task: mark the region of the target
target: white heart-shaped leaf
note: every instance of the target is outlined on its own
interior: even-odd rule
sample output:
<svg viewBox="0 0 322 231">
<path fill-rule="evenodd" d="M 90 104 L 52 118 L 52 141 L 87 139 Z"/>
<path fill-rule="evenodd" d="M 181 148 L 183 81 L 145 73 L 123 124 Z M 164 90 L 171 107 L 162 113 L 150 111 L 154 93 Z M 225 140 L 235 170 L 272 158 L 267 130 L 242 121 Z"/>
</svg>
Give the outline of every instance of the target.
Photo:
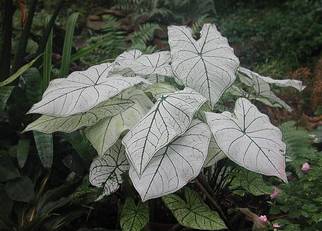
<svg viewBox="0 0 322 231">
<path fill-rule="evenodd" d="M 67 78 L 52 80 L 44 93 L 41 101 L 33 105 L 33 106 L 28 113 L 38 113 L 52 116 L 65 117 L 71 115 L 88 111 L 100 103 L 107 100 L 128 88 L 140 83 L 148 83 L 145 79 L 138 77 L 127 78 L 120 75 L 114 75 L 110 76 L 109 72 L 113 66 L 112 64 L 102 64 L 93 66 L 85 71 L 77 71 L 70 74 Z"/>
<path fill-rule="evenodd" d="M 131 129 L 123 139 L 123 144 L 125 145 L 128 158 L 136 171 L 141 175 L 143 171 L 150 161 L 156 152 L 168 144 L 176 137 L 184 133 L 189 127 L 194 114 L 206 100 L 203 96 L 189 88 L 185 88 L 184 90 L 175 92 L 161 97 L 146 115 L 138 122 L 136 126 Z"/>
<path fill-rule="evenodd" d="M 83 127 L 87 127 L 92 126 L 103 118 L 112 116 L 117 114 L 125 110 L 134 104 L 133 101 L 114 98 L 105 102 L 104 102 L 93 108 L 87 112 L 77 114 L 65 117 L 57 117 L 44 115 L 35 121 L 28 125 L 24 131 L 36 130 L 45 133 L 52 133 L 58 131 L 65 132 L 69 133 L 74 131 Z"/>
<path fill-rule="evenodd" d="M 129 165 L 125 155 L 125 150 L 120 140 L 114 144 L 105 154 L 94 159 L 90 167 L 89 181 L 93 186 L 105 188 L 104 189 L 103 195 L 108 195 L 114 192 L 118 189 L 120 184 L 122 183 L 122 179 L 121 175 L 129 169 Z"/>
<path fill-rule="evenodd" d="M 115 62 L 124 68 L 128 68 L 132 69 L 135 74 L 144 76 L 151 75 L 172 76 L 172 71 L 170 63 L 171 59 L 169 51 L 164 51 L 158 52 L 151 54 L 142 54 L 142 52 L 138 50 L 134 49 L 123 53 L 116 58 Z"/>
<path fill-rule="evenodd" d="M 206 112 L 207 123 L 208 123 L 216 141 L 221 150 L 233 161 L 243 167 L 249 170 L 266 175 L 278 177 L 285 181 L 287 181 L 285 170 L 285 151 L 286 147 L 282 140 L 282 134 L 280 130 L 271 124 L 268 116 L 258 111 L 258 109 L 245 98 L 239 98 L 236 102 L 234 111 L 234 115 L 229 112 L 224 112 L 220 114 L 216 113 Z"/>
<path fill-rule="evenodd" d="M 214 24 L 205 24 L 204 25 L 200 33 L 200 39 L 196 41 L 192 35 L 191 29 L 183 26 L 172 26 L 168 27 L 169 44 L 171 52 L 172 60 L 171 66 L 176 77 L 182 80 L 185 85 L 194 89 L 199 92 L 207 98 L 212 106 L 217 102 L 224 92 L 235 80 L 235 73 L 239 64 L 239 60 L 234 54 L 233 50 L 229 45 L 226 38 L 222 37 Z"/>
<path fill-rule="evenodd" d="M 134 186 L 140 195 L 142 200 L 145 201 L 150 199 L 160 197 L 169 194 L 178 190 L 188 183 L 188 182 L 197 177 L 206 159 L 211 133 L 207 125 L 198 120 L 194 120 L 192 123 L 190 128 L 181 136 L 177 138 L 168 145 L 157 152 L 153 157 L 141 176 L 139 176 L 132 165 L 131 165 L 129 173 L 131 179 Z"/>
<path fill-rule="evenodd" d="M 97 151 L 99 155 L 103 155 L 119 138 L 122 133 L 127 130 L 132 128 L 150 109 L 154 105 L 151 101 L 142 91 L 138 90 L 134 90 L 130 90 L 125 92 L 121 95 L 122 100 L 130 101 L 133 104 L 125 110 L 118 114 L 114 116 L 103 119 L 93 126 L 86 129 L 85 134 L 88 139 Z"/>
</svg>

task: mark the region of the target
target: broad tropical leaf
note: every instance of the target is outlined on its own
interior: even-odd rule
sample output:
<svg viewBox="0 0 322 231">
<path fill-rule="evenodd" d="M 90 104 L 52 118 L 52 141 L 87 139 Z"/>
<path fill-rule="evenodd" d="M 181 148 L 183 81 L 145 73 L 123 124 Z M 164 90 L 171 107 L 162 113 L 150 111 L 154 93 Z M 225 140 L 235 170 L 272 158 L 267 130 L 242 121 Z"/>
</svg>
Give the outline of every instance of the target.
<svg viewBox="0 0 322 231">
<path fill-rule="evenodd" d="M 302 82 L 297 80 L 292 80 L 288 79 L 282 80 L 275 80 L 269 77 L 265 77 L 260 75 L 259 74 L 242 67 L 239 67 L 239 77 L 240 81 L 250 87 L 254 88 L 255 92 L 255 96 L 250 94 L 250 98 L 255 99 L 267 105 L 272 106 L 276 103 L 280 105 L 289 111 L 292 111 L 291 107 L 287 104 L 281 99 L 277 96 L 275 94 L 271 89 L 270 84 L 274 84 L 280 87 L 292 87 L 300 91 L 302 91 L 306 86 L 302 86 Z"/>
<path fill-rule="evenodd" d="M 35 194 L 34 189 L 34 185 L 30 178 L 26 176 L 22 176 L 22 177 L 17 178 L 7 182 L 5 185 L 5 189 L 7 194 L 9 198 L 15 201 L 25 202 L 29 202 L 34 198 Z"/>
<path fill-rule="evenodd" d="M 169 44 L 171 52 L 172 60 L 171 66 L 176 77 L 182 80 L 185 85 L 194 89 L 199 92 L 207 98 L 212 106 L 217 102 L 224 92 L 235 80 L 235 73 L 239 64 L 239 60 L 234 54 L 233 50 L 229 45 L 227 39 L 221 36 L 214 24 L 205 24 L 204 25 L 200 33 L 200 39 L 196 41 L 193 37 L 191 29 L 183 26 L 172 26 L 168 27 Z"/>
<path fill-rule="evenodd" d="M 163 95 L 167 94 L 172 93 L 178 90 L 177 88 L 167 83 L 156 83 L 149 86 L 145 89 L 144 88 L 144 92 L 149 93 L 155 98 L 159 98 Z"/>
<path fill-rule="evenodd" d="M 220 160 L 226 157 L 226 156 L 218 146 L 213 136 L 211 136 L 211 137 L 208 150 L 208 154 L 206 159 L 204 163 L 204 167 L 209 167 L 215 164 Z"/>
<path fill-rule="evenodd" d="M 168 145 L 157 152 L 153 157 L 141 176 L 140 177 L 131 165 L 129 174 L 134 186 L 139 193 L 143 201 L 163 196 L 177 191 L 193 179 L 198 176 L 206 158 L 210 139 L 211 133 L 207 125 L 198 120 L 194 120 L 192 123 L 190 128 L 181 136 L 177 138 Z"/>
<path fill-rule="evenodd" d="M 121 67 L 125 68 L 129 68 L 133 70 L 135 74 L 142 76 L 151 75 L 172 76 L 172 71 L 170 63 L 171 59 L 169 51 L 164 51 L 158 52 L 151 54 L 144 54 L 140 51 L 135 49 L 135 50 L 128 51 L 121 54 L 115 61 L 115 63 L 118 63 Z"/>
<path fill-rule="evenodd" d="M 147 204 L 144 204 L 140 202 L 137 205 L 132 198 L 127 198 L 124 205 L 121 213 L 120 224 L 122 231 L 141 231 L 149 221 L 149 212 Z"/>
<path fill-rule="evenodd" d="M 86 136 L 97 151 L 99 155 L 103 155 L 119 138 L 122 133 L 127 130 L 132 128 L 150 109 L 154 105 L 151 101 L 142 91 L 138 90 L 134 90 L 130 90 L 125 92 L 121 95 L 122 100 L 126 100 L 132 102 L 132 105 L 126 110 L 114 116 L 103 119 L 93 126 L 86 129 L 85 132 Z"/>
<path fill-rule="evenodd" d="M 264 182 L 263 177 L 259 174 L 252 172 L 242 168 L 240 168 L 232 174 L 231 174 L 233 181 L 229 184 L 231 185 L 230 187 L 234 189 L 242 189 L 256 196 L 268 194 L 272 193 L 273 187 L 268 185 Z"/>
<path fill-rule="evenodd" d="M 104 102 L 93 108 L 87 112 L 77 114 L 65 117 L 57 117 L 44 115 L 35 121 L 28 125 L 24 131 L 36 130 L 45 133 L 52 133 L 58 131 L 65 132 L 69 133 L 83 127 L 87 127 L 92 126 L 103 118 L 113 116 L 125 110 L 134 104 L 131 100 L 125 100 L 117 98 L 112 99 Z"/>
<path fill-rule="evenodd" d="M 206 112 L 206 118 L 216 141 L 221 150 L 232 160 L 241 166 L 249 170 L 266 175 L 279 177 L 286 182 L 287 180 L 285 170 L 285 151 L 286 147 L 282 140 L 282 134 L 280 130 L 271 124 L 268 116 L 258 111 L 258 109 L 245 98 L 239 98 L 236 102 L 234 111 L 234 115 L 229 112 L 224 112 L 220 114 L 208 112 Z"/>
<path fill-rule="evenodd" d="M 36 131 L 33 131 L 34 138 L 38 153 L 39 158 L 40 158 L 42 165 L 46 168 L 51 168 L 53 161 L 53 138 L 52 134 L 47 134 Z"/>
<path fill-rule="evenodd" d="M 123 139 L 123 144 L 125 145 L 128 158 L 139 175 L 141 175 L 155 153 L 172 141 L 176 137 L 184 133 L 189 127 L 194 114 L 206 100 L 203 96 L 189 88 L 186 88 L 182 91 L 178 91 L 161 97 L 146 115 L 138 122 L 136 126 L 131 129 Z"/>
<path fill-rule="evenodd" d="M 180 224 L 186 227 L 203 230 L 219 230 L 227 228 L 224 223 L 220 218 L 217 212 L 211 210 L 202 200 L 197 193 L 186 187 L 185 192 L 185 201 L 178 196 L 173 194 L 165 196 L 162 198 L 167 207 L 169 208 Z"/>
<path fill-rule="evenodd" d="M 122 182 L 122 177 L 121 175 L 129 169 L 128 161 L 127 160 L 125 154 L 124 146 L 122 144 L 120 140 L 114 144 L 105 154 L 94 159 L 90 167 L 89 181 L 93 186 L 100 187 L 104 189 L 102 196 L 109 195 L 117 190 Z"/>
<path fill-rule="evenodd" d="M 137 77 L 126 78 L 120 75 L 110 75 L 109 71 L 113 68 L 113 64 L 102 64 L 93 66 L 85 71 L 77 71 L 72 73 L 66 78 L 60 79 L 56 79 L 50 82 L 49 86 L 45 92 L 41 101 L 33 105 L 33 106 L 28 113 L 38 113 L 52 116 L 65 117 L 71 115 L 88 111 L 100 103 L 107 100 L 120 93 L 124 90 L 140 83 L 147 83 L 143 78 Z"/>
</svg>

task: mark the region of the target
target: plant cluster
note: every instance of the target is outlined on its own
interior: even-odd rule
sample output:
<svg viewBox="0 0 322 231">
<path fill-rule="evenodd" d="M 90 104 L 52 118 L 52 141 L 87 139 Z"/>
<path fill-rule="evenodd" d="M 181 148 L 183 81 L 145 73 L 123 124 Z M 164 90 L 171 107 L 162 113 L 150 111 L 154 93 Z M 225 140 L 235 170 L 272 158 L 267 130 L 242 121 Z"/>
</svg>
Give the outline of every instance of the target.
<svg viewBox="0 0 322 231">
<path fill-rule="evenodd" d="M 268 176 L 275 176 L 286 182 L 285 161 L 286 146 L 282 140 L 282 132 L 271 123 L 267 115 L 261 113 L 251 101 L 259 101 L 268 105 L 282 107 L 291 110 L 289 106 L 274 94 L 273 87 L 293 87 L 300 91 L 304 88 L 299 80 L 277 80 L 263 76 L 239 66 L 239 62 L 228 42 L 218 31 L 214 24 L 206 24 L 202 27 L 198 41 L 194 36 L 190 28 L 183 26 L 169 26 L 168 33 L 170 51 L 163 51 L 147 54 L 135 49 L 127 51 L 118 56 L 113 63 L 104 63 L 93 66 L 84 71 L 73 72 L 66 78 L 62 78 L 51 81 L 41 100 L 32 106 L 28 113 L 43 114 L 40 118 L 28 125 L 24 131 L 36 131 L 44 133 L 83 131 L 85 135 L 99 155 L 91 164 L 89 179 L 92 185 L 103 188 L 102 194 L 99 199 L 118 190 L 124 181 L 124 177 L 128 174 L 134 187 L 144 201 L 160 197 L 182 225 L 193 228 L 212 230 L 225 228 L 228 224 L 219 208 L 217 212 L 212 211 L 192 189 L 185 188 L 185 199 L 173 194 L 195 179 L 204 168 L 214 165 L 218 160 L 227 157 L 245 169 Z M 143 205 L 133 203 L 130 198 L 125 205 L 138 212 L 134 214 L 124 211 L 126 223 L 121 221 L 121 226 L 126 226 L 131 219 L 136 219 L 132 223 L 141 227 L 147 221 L 146 210 Z M 237 98 L 233 113 L 226 111 L 220 113 L 216 106 L 225 103 L 222 97 L 224 93 Z"/>
</svg>

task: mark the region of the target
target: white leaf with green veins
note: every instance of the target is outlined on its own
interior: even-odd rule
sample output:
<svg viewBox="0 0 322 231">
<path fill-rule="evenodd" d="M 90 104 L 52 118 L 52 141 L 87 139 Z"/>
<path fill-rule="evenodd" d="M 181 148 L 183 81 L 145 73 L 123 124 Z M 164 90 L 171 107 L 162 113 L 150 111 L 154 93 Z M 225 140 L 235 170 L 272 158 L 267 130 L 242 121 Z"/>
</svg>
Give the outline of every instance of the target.
<svg viewBox="0 0 322 231">
<path fill-rule="evenodd" d="M 33 105 L 33 106 L 28 113 L 38 113 L 53 116 L 64 117 L 79 113 L 86 112 L 102 102 L 107 100 L 127 89 L 141 83 L 148 83 L 145 79 L 138 77 L 124 77 L 120 75 L 110 75 L 109 73 L 113 66 L 112 64 L 102 64 L 93 66 L 84 71 L 77 71 L 70 74 L 67 78 L 57 79 L 51 81 L 48 88 L 44 93 L 41 101 Z"/>
<path fill-rule="evenodd" d="M 35 121 L 28 125 L 24 131 L 36 130 L 45 133 L 51 133 L 59 131 L 69 133 L 74 131 L 83 127 L 88 127 L 92 126 L 98 122 L 103 118 L 112 116 L 124 111 L 135 103 L 129 100 L 125 100 L 117 98 L 112 99 L 107 101 L 100 104 L 87 112 L 77 114 L 65 117 L 57 117 L 44 115 Z"/>
<path fill-rule="evenodd" d="M 179 223 L 183 226 L 194 229 L 205 230 L 221 230 L 226 228 L 224 223 L 219 216 L 217 212 L 213 211 L 205 204 L 197 193 L 186 187 L 185 192 L 185 201 L 178 196 L 173 194 L 165 196 L 162 199 L 165 204 L 171 211 Z"/>
<path fill-rule="evenodd" d="M 149 111 L 153 104 L 149 98 L 142 91 L 134 89 L 129 90 L 124 92 L 121 96 L 122 100 L 132 101 L 132 105 L 124 111 L 114 116 L 103 119 L 93 126 L 86 129 L 85 134 L 88 139 L 97 151 L 99 155 L 103 155 L 119 138 L 123 132 L 131 128 Z"/>
<path fill-rule="evenodd" d="M 149 220 L 149 209 L 147 205 L 140 202 L 137 205 L 132 198 L 127 198 L 121 212 L 120 224 L 122 231 L 140 231 L 145 227 Z"/>
<path fill-rule="evenodd" d="M 189 127 L 195 113 L 206 100 L 202 95 L 189 88 L 185 88 L 184 90 L 175 92 L 161 97 L 151 109 L 127 134 L 123 139 L 123 143 L 126 148 L 127 157 L 139 175 L 141 175 L 153 156 L 162 148 L 171 142 L 174 138 L 183 134 Z"/>
<path fill-rule="evenodd" d="M 200 33 L 200 39 L 196 41 L 193 37 L 191 29 L 184 26 L 168 26 L 168 32 L 169 42 L 172 59 L 171 66 L 176 77 L 181 80 L 185 85 L 194 89 L 199 92 L 207 98 L 212 106 L 218 101 L 227 88 L 228 89 L 235 80 L 235 73 L 239 64 L 239 60 L 234 54 L 233 50 L 229 45 L 227 39 L 220 34 L 214 24 L 204 24 L 204 25 Z"/>
<path fill-rule="evenodd" d="M 125 151 L 123 146 L 120 140 L 114 144 L 105 154 L 94 159 L 90 167 L 89 180 L 93 186 L 100 187 L 104 189 L 103 195 L 109 195 L 117 190 L 122 182 L 122 174 L 129 170 L 129 165 L 125 155 Z"/>
<path fill-rule="evenodd" d="M 134 49 L 134 50 L 127 51 L 123 53 L 116 58 L 115 63 L 119 64 L 121 67 L 128 68 L 132 69 L 136 75 L 143 75 L 141 76 L 151 75 L 172 76 L 172 72 L 170 63 L 171 59 L 169 51 L 164 51 L 158 52 L 151 54 L 142 54 L 142 52 L 138 50 Z"/>
<path fill-rule="evenodd" d="M 229 112 L 217 113 L 206 112 L 207 122 L 219 147 L 226 155 L 230 159 L 241 166 L 251 171 L 270 176 L 277 176 L 287 183 L 287 179 L 285 171 L 285 151 L 286 147 L 282 140 L 282 134 L 280 130 L 271 124 L 267 115 L 263 114 L 252 104 L 246 98 L 239 98 L 236 102 L 234 112 L 233 114 Z"/>
<path fill-rule="evenodd" d="M 156 84 L 149 85 L 145 90 L 144 88 L 144 92 L 149 93 L 155 98 L 159 98 L 163 95 L 167 94 L 172 93 L 178 90 L 177 88 L 167 83 L 154 83 Z"/>
<path fill-rule="evenodd" d="M 138 175 L 132 165 L 130 168 L 129 174 L 134 186 L 140 195 L 142 200 L 145 201 L 150 199 L 160 197 L 172 193 L 180 189 L 193 179 L 198 176 L 206 158 L 210 139 L 211 133 L 207 125 L 198 120 L 194 120 L 192 123 L 190 128 L 181 136 L 177 138 L 165 147 L 159 150 L 153 157 L 141 176 Z"/>
</svg>

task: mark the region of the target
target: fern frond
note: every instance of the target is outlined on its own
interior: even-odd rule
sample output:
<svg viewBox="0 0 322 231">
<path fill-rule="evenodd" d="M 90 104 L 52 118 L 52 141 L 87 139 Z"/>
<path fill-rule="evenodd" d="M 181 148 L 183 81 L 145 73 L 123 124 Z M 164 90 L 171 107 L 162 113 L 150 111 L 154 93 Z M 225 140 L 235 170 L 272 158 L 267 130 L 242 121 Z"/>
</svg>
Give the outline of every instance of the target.
<svg viewBox="0 0 322 231">
<path fill-rule="evenodd" d="M 131 47 L 134 48 L 142 50 L 144 52 L 145 52 L 149 53 L 154 51 L 156 47 L 152 46 L 148 46 L 150 45 L 147 43 L 151 42 L 154 36 L 155 30 L 160 29 L 160 27 L 158 24 L 152 23 L 147 23 L 140 26 L 139 25 L 139 29 L 132 34 L 131 35 L 131 43 L 132 43 Z"/>
</svg>

